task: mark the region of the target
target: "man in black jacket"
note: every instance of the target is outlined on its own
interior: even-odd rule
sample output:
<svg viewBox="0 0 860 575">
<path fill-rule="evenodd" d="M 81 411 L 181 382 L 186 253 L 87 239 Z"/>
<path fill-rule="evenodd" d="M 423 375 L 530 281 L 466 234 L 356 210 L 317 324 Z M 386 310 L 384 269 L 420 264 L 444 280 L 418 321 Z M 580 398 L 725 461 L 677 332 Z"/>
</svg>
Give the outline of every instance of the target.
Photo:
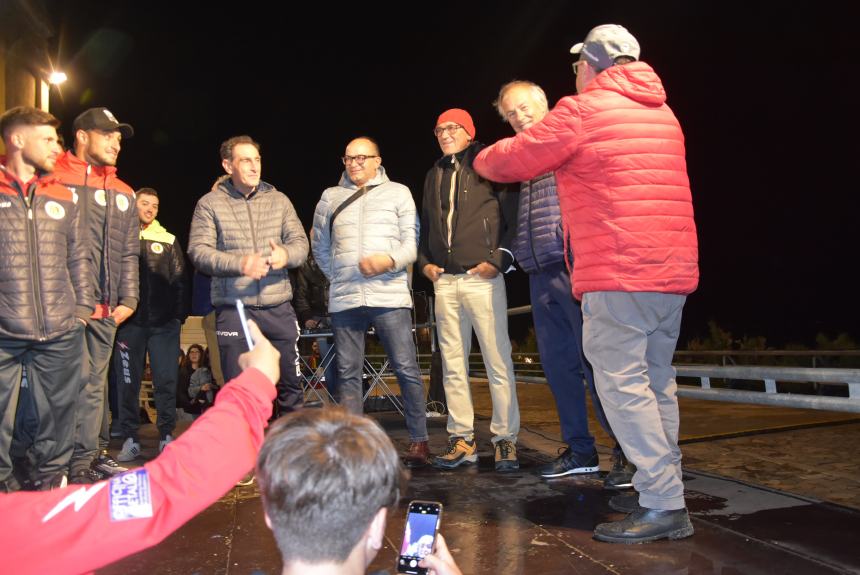
<svg viewBox="0 0 860 575">
<path fill-rule="evenodd" d="M 330 334 L 332 329 L 328 309 L 329 289 L 330 283 L 315 261 L 310 251 L 307 260 L 297 271 L 293 303 L 300 327 L 306 330 L 322 332 Z M 322 335 L 314 339 L 318 346 L 319 356 L 322 363 L 328 362 L 324 366 L 325 387 L 332 396 L 336 393 L 337 379 L 337 366 L 334 351 L 330 352 L 331 346 L 329 335 Z"/>
<path fill-rule="evenodd" d="M 88 318 L 84 341 L 83 367 L 78 384 L 78 397 L 75 410 L 76 426 L 73 452 L 70 464 L 70 483 L 88 484 L 125 471 L 108 453 L 107 374 L 117 327 L 126 321 L 137 307 L 139 282 L 138 275 L 138 221 L 134 204 L 134 191 L 118 177 L 116 165 L 123 141 L 133 136 L 133 127 L 121 122 L 106 108 L 89 108 L 74 120 L 74 152 L 68 151 L 57 160 L 54 176 L 71 191 L 79 209 L 91 268 L 90 285 L 96 304 L 94 313 Z"/>
<path fill-rule="evenodd" d="M 81 365 L 84 326 L 94 304 L 89 283 L 89 267 L 74 195 L 50 174 L 60 153 L 56 129 L 60 122 L 48 113 L 29 107 L 15 107 L 0 117 L 0 135 L 4 139 L 7 157 L 0 157 L 0 280 L 3 286 L 0 292 L 0 493 L 14 491 L 21 487 L 13 476 L 9 451 L 22 377 L 23 365 L 27 364 L 28 381 L 39 418 L 38 426 L 29 451 L 35 471 L 35 488 L 47 489 L 65 485 L 65 470 L 71 456 L 77 379 Z"/>
<path fill-rule="evenodd" d="M 481 177 L 471 168 L 473 159 L 483 146 L 474 142 L 475 130 L 471 116 L 462 109 L 451 109 L 439 115 L 434 132 L 444 156 L 429 170 L 425 180 L 421 219 L 418 264 L 425 276 L 433 282 L 436 300 L 435 311 L 443 363 L 445 393 L 449 411 L 448 425 L 449 443 L 446 453 L 434 458 L 434 466 L 451 469 L 463 463 L 477 461 L 477 449 L 474 438 L 474 415 L 469 386 L 468 359 L 471 346 L 471 330 L 475 330 L 486 368 L 493 405 L 493 415 L 490 429 L 493 436 L 496 471 L 512 471 L 519 467 L 516 451 L 516 441 L 519 428 L 519 414 L 507 321 L 507 302 L 503 273 L 512 269 L 513 256 L 509 249 L 516 229 L 516 198 L 507 189 Z"/>
<path fill-rule="evenodd" d="M 188 313 L 189 286 L 183 252 L 178 240 L 155 219 L 159 209 L 158 192 L 152 188 L 143 188 L 137 191 L 136 205 L 140 226 L 140 300 L 135 314 L 118 329 L 112 360 L 117 383 L 117 401 L 119 413 L 119 429 L 125 440 L 117 459 L 122 462 L 132 461 L 140 455 L 141 449 L 138 436 L 139 420 L 139 395 L 147 350 L 149 354 L 157 416 L 157 426 L 160 435 L 159 452 L 171 441 L 176 419 L 176 394 L 180 329 Z"/>
</svg>

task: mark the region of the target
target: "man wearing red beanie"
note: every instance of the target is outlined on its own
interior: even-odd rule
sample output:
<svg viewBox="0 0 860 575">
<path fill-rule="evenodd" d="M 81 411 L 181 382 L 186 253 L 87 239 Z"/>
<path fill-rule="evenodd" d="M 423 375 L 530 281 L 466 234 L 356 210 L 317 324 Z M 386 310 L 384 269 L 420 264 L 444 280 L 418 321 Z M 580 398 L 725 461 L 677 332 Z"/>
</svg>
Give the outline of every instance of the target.
<svg viewBox="0 0 860 575">
<path fill-rule="evenodd" d="M 507 321 L 507 301 L 503 273 L 512 268 L 513 256 L 509 249 L 516 227 L 516 198 L 506 188 L 481 177 L 472 169 L 472 160 L 484 146 L 474 141 L 476 132 L 472 118 L 464 109 L 450 109 L 439 115 L 434 132 L 444 156 L 432 166 L 425 178 L 418 258 L 419 269 L 433 282 L 436 299 L 435 308 L 444 375 L 444 385 L 449 414 L 447 427 L 449 442 L 445 453 L 434 458 L 434 466 L 448 469 L 478 460 L 474 434 L 474 415 L 468 376 L 468 361 L 473 327 L 477 336 L 488 375 L 493 406 L 493 415 L 490 427 L 493 437 L 496 470 L 502 472 L 518 469 L 516 442 L 519 425 L 519 414 Z"/>
</svg>

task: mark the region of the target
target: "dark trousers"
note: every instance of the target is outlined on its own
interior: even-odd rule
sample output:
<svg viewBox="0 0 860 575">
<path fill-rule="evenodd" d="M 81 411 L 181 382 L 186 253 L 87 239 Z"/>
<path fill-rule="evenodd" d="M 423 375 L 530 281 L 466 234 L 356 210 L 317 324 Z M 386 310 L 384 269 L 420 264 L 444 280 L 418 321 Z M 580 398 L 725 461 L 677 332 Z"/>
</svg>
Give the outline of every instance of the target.
<svg viewBox="0 0 860 575">
<path fill-rule="evenodd" d="M 573 298 L 569 274 L 563 263 L 545 268 L 542 272 L 530 274 L 529 279 L 533 318 L 542 366 L 556 402 L 563 441 L 578 455 L 588 455 L 594 450 L 594 438 L 589 431 L 583 376 L 587 383 L 596 417 L 607 432 L 613 435 L 596 392 L 592 368 L 584 358 L 582 344 L 582 315 L 580 304 Z"/>
<path fill-rule="evenodd" d="M 107 394 L 107 375 L 117 328 L 115 320 L 111 317 L 99 319 L 89 319 L 85 332 L 82 366 L 80 371 L 78 393 L 75 410 L 76 424 L 74 440 L 74 450 L 70 464 L 72 475 L 79 469 L 88 467 L 101 449 L 106 449 L 110 440 L 108 427 L 109 421 Z"/>
<path fill-rule="evenodd" d="M 262 332 L 280 353 L 280 367 L 281 375 L 277 385 L 277 412 L 282 415 L 300 408 L 303 404 L 303 393 L 297 344 L 299 333 L 297 318 L 290 302 L 264 308 L 245 307 L 247 318 L 254 320 Z M 216 326 L 221 363 L 225 381 L 229 381 L 241 373 L 241 369 L 238 364 L 238 357 L 248 350 L 238 314 L 234 306 L 221 306 L 217 307 Z"/>
<path fill-rule="evenodd" d="M 122 325 L 117 332 L 112 361 L 116 384 L 117 406 L 119 417 L 119 428 L 123 438 L 132 438 L 137 442 L 140 423 L 140 391 L 147 351 L 149 355 L 157 418 L 156 425 L 162 438 L 173 433 L 176 422 L 176 391 L 178 376 L 178 355 L 181 323 L 177 320 L 172 320 L 161 326 L 146 327 L 128 323 Z"/>
<path fill-rule="evenodd" d="M 83 325 L 78 322 L 71 331 L 49 341 L 35 341 L 8 339 L 0 339 L 0 436 L 0 481 L 7 480 L 12 470 L 10 450 L 22 376 L 22 367 L 26 362 L 28 384 L 39 422 L 30 450 L 30 456 L 39 476 L 48 476 L 64 470 L 71 456 L 73 431 L 75 426 L 74 407 L 77 391 L 76 384 L 82 360 Z"/>
</svg>

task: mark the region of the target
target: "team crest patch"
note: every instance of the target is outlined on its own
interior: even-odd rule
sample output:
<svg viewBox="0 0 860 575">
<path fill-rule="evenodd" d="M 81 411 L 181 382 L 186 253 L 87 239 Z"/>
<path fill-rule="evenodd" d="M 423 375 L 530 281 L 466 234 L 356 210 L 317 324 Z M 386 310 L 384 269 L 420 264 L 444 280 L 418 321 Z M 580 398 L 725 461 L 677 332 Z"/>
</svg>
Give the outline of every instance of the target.
<svg viewBox="0 0 860 575">
<path fill-rule="evenodd" d="M 125 212 L 129 207 L 129 202 L 128 198 L 124 195 L 118 194 L 116 197 L 116 202 L 117 206 L 120 211 Z"/>
<path fill-rule="evenodd" d="M 151 251 L 156 254 L 161 254 L 164 252 L 164 248 L 162 244 L 157 242 L 153 242 L 151 245 Z"/>
<path fill-rule="evenodd" d="M 150 481 L 146 468 L 139 468 L 114 477 L 110 481 L 109 504 L 111 521 L 123 521 L 133 519 L 149 518 L 153 516 L 152 497 Z"/>
<path fill-rule="evenodd" d="M 53 219 L 57 220 L 62 219 L 65 215 L 65 210 L 62 205 L 55 201 L 48 201 L 45 205 L 45 211 L 48 216 Z"/>
<path fill-rule="evenodd" d="M 94 193 L 94 198 L 96 203 L 101 206 L 106 206 L 106 195 L 105 190 L 101 189 L 97 189 Z"/>
</svg>

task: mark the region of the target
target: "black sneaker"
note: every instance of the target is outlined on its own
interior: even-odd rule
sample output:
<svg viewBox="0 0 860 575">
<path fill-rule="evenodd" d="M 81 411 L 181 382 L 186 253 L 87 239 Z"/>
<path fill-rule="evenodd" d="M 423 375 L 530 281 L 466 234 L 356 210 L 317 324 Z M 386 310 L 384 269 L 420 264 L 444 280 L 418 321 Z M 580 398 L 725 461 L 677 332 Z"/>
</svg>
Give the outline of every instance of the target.
<svg viewBox="0 0 860 575">
<path fill-rule="evenodd" d="M 81 468 L 79 469 L 73 470 L 68 482 L 70 484 L 86 485 L 95 483 L 105 478 L 103 474 L 91 468 Z"/>
<path fill-rule="evenodd" d="M 613 458 L 613 464 L 611 469 L 604 479 L 604 488 L 609 489 L 625 489 L 633 487 L 632 479 L 637 469 L 636 466 L 629 462 L 622 452 L 619 450 Z"/>
<path fill-rule="evenodd" d="M 21 486 L 17 480 L 14 476 L 10 475 L 6 480 L 0 481 L 0 493 L 13 493 L 21 490 Z"/>
<path fill-rule="evenodd" d="M 48 475 L 40 477 L 33 482 L 31 491 L 50 491 L 56 489 L 60 489 L 64 488 L 69 484 L 66 476 L 64 472 L 59 472 L 52 475 Z"/>
<path fill-rule="evenodd" d="M 109 454 L 107 450 L 101 450 L 101 451 L 91 465 L 92 469 L 105 476 L 113 476 L 128 471 L 128 468 L 122 466 Z"/>
<path fill-rule="evenodd" d="M 594 473 L 599 470 L 599 459 L 596 450 L 590 454 L 585 456 L 574 454 L 570 448 L 566 448 L 556 460 L 539 468 L 539 475 L 543 478 L 555 478 L 573 474 L 579 474 Z"/>
</svg>

